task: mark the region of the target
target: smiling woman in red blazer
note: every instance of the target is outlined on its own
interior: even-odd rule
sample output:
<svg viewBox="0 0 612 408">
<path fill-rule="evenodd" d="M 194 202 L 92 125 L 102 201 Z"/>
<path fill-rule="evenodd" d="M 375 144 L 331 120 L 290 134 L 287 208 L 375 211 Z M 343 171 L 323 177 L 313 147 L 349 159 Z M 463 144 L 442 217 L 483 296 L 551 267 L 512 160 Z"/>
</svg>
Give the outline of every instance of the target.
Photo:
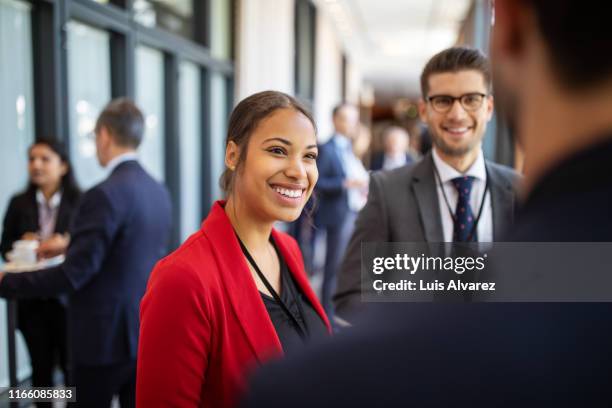
<svg viewBox="0 0 612 408">
<path fill-rule="evenodd" d="M 152 273 L 141 306 L 141 325 L 137 377 L 137 406 L 142 407 L 224 407 L 236 405 L 245 387 L 247 376 L 260 364 L 298 349 L 310 339 L 330 334 L 328 319 L 308 283 L 300 251 L 293 238 L 272 228 L 276 221 L 291 222 L 298 218 L 318 179 L 315 123 L 308 111 L 293 98 L 280 92 L 268 91 L 250 96 L 238 104 L 231 114 L 226 144 L 225 171 L 221 183 L 228 197 L 226 202 L 216 202 L 201 228 L 173 253 L 158 263 Z"/>
</svg>

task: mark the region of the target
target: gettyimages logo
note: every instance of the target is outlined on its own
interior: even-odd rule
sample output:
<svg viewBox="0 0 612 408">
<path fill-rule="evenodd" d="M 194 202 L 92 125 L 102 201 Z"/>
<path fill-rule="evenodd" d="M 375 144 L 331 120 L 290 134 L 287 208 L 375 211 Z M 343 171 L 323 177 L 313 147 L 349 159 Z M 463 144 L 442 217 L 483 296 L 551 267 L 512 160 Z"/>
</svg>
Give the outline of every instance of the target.
<svg viewBox="0 0 612 408">
<path fill-rule="evenodd" d="M 376 275 L 380 275 L 388 271 L 399 271 L 408 272 L 411 276 L 420 271 L 451 271 L 461 276 L 464 272 L 481 271 L 485 269 L 485 262 L 488 257 L 486 253 L 480 256 L 468 257 L 456 257 L 448 256 L 444 257 L 438 256 L 425 256 L 423 253 L 418 256 L 411 256 L 407 254 L 397 254 L 392 257 L 377 257 L 373 258 L 372 272 Z"/>
</svg>

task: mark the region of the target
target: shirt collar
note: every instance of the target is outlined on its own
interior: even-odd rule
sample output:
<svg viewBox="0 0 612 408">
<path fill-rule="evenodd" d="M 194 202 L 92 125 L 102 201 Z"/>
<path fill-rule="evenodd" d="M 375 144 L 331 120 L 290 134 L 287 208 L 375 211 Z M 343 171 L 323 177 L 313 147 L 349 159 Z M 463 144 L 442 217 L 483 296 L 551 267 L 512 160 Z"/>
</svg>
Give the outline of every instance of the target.
<svg viewBox="0 0 612 408">
<path fill-rule="evenodd" d="M 346 149 L 350 147 L 351 146 L 351 142 L 350 141 L 347 137 L 342 135 L 338 133 L 335 133 L 333 137 L 334 142 L 337 147 L 341 149 Z"/>
<path fill-rule="evenodd" d="M 444 183 L 458 177 L 467 176 L 472 176 L 477 179 L 484 181 L 486 181 L 486 173 L 484 157 L 482 150 L 480 149 L 477 157 L 475 161 L 465 173 L 463 174 L 459 172 L 440 158 L 435 148 L 432 148 L 432 153 L 434 164 L 439 174 L 441 182 Z"/>
<path fill-rule="evenodd" d="M 132 151 L 117 155 L 119 156 L 117 156 L 107 163 L 106 168 L 108 170 L 109 174 L 112 173 L 115 168 L 122 163 L 127 161 L 134 160 L 138 160 L 138 156 L 136 152 Z"/>
<path fill-rule="evenodd" d="M 47 205 L 48 207 L 52 209 L 56 209 L 60 205 L 62 194 L 61 190 L 59 190 L 53 194 L 49 200 L 47 201 L 44 196 L 44 195 L 40 189 L 37 189 L 36 194 L 36 200 L 39 206 L 40 205 Z"/>
</svg>

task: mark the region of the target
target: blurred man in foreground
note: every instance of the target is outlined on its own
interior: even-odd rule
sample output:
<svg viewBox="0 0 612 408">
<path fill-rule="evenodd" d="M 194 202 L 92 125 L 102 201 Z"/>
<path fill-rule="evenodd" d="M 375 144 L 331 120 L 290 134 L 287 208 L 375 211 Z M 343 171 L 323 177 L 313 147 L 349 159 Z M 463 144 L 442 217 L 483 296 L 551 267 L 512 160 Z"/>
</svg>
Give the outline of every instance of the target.
<svg viewBox="0 0 612 408">
<path fill-rule="evenodd" d="M 503 304 L 407 304 L 386 306 L 370 317 L 368 323 L 327 345 L 269 368 L 256 379 L 247 406 L 286 406 L 290 400 L 292 407 L 386 406 L 610 406 L 612 402 L 608 389 L 611 377 L 612 309 L 609 303 L 507 303 Z M 527 156 L 526 169 L 528 196 L 512 238 L 527 241 L 565 240 L 584 241 L 612 241 L 612 177 L 612 54 L 609 49 L 612 27 L 596 1 L 497 0 L 492 55 L 496 68 L 498 99 L 512 106 L 511 114 Z"/>
</svg>

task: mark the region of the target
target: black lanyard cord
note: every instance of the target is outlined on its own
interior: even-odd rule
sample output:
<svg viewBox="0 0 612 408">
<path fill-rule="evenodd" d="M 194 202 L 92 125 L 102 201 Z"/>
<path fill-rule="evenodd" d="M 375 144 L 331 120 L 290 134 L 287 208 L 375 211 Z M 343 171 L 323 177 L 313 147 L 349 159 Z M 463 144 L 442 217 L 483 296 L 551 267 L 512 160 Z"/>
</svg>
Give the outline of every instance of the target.
<svg viewBox="0 0 612 408">
<path fill-rule="evenodd" d="M 284 312 L 291 320 L 295 326 L 301 339 L 305 341 L 307 338 L 307 331 L 305 327 L 298 317 L 297 318 L 284 301 L 283 301 L 262 272 L 242 241 L 236 234 L 238 240 L 244 255 L 245 255 L 249 262 L 253 267 L 261 280 L 274 299 L 281 307 Z M 304 312 L 295 292 L 292 289 L 290 284 L 286 284 L 286 289 L 288 288 L 290 294 L 296 304 L 302 317 L 304 316 Z"/>
<path fill-rule="evenodd" d="M 483 211 L 484 205 L 486 199 L 486 195 L 489 189 L 489 176 L 487 168 L 485 164 L 485 170 L 486 176 L 485 187 L 478 213 L 469 235 L 468 234 L 467 241 L 471 242 L 480 220 Z M 434 161 L 433 165 L 434 171 L 442 193 L 446 206 L 453 221 L 453 225 L 457 224 L 456 223 L 456 218 L 454 212 L 451 207 L 449 201 L 445 192 L 444 186 Z"/>
</svg>

